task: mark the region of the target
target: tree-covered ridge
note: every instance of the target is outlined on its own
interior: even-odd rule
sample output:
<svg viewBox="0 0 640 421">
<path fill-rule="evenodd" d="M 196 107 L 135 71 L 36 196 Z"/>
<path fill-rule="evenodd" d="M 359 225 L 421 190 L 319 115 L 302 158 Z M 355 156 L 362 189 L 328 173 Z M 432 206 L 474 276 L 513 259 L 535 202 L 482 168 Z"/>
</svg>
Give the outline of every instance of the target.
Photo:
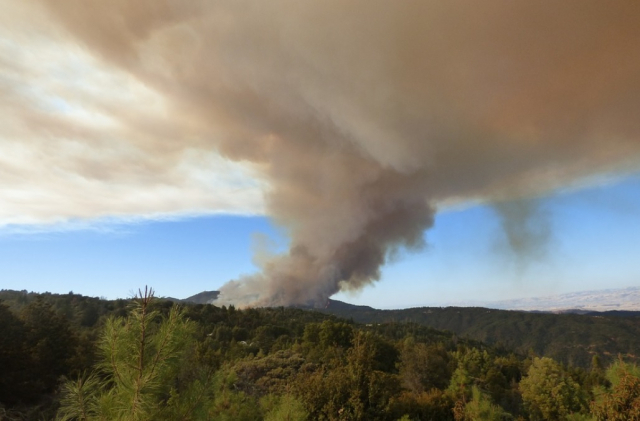
<svg viewBox="0 0 640 421">
<path fill-rule="evenodd" d="M 51 419 L 196 420 L 205 419 L 238 420 L 352 420 L 619 419 L 616 414 L 633 414 L 640 405 L 638 368 L 619 359 L 607 371 L 597 354 L 588 368 L 564 365 L 549 358 L 511 352 L 505 346 L 495 347 L 413 323 L 398 322 L 359 324 L 315 311 L 290 308 L 239 309 L 206 305 L 177 305 L 170 301 L 154 298 L 149 290 L 134 299 L 112 302 L 73 295 L 34 294 L 17 304 L 13 298 L 0 304 L 0 362 L 4 372 L 0 379 L 0 419 Z M 90 305 L 96 305 L 97 320 L 91 327 L 81 324 L 83 311 Z M 72 308 L 70 317 L 63 316 L 63 309 Z"/>
<path fill-rule="evenodd" d="M 475 307 L 426 307 L 401 310 L 379 310 L 364 306 L 336 305 L 332 302 L 323 312 L 350 319 L 360 323 L 410 322 L 452 332 L 459 336 L 474 339 L 489 344 L 501 346 L 524 353 L 533 352 L 538 355 L 546 356 L 567 364 L 588 367 L 594 355 L 599 355 L 606 364 L 610 363 L 620 355 L 629 360 L 637 362 L 640 357 L 640 317 L 635 313 L 623 317 L 614 313 L 560 314 L 499 310 Z"/>
</svg>

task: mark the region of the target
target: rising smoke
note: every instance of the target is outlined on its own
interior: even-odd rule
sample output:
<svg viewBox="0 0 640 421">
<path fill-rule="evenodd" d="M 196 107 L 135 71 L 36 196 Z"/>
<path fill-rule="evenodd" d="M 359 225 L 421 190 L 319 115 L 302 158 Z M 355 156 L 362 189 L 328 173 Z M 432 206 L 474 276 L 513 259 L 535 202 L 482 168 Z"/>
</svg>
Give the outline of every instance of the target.
<svg viewBox="0 0 640 421">
<path fill-rule="evenodd" d="M 474 1 L 305 1 L 283 0 L 272 1 L 42 0 L 49 12 L 73 41 L 111 66 L 127 72 L 167 99 L 169 109 L 144 125 L 150 130 L 172 124 L 171 134 L 148 147 L 148 135 L 128 140 L 146 146 L 147 153 L 167 158 L 188 149 L 217 150 L 229 159 L 253 166 L 267 183 L 266 202 L 268 214 L 288 231 L 290 250 L 265 262 L 259 274 L 232 281 L 222 288 L 221 301 L 245 305 L 274 305 L 320 303 L 341 289 L 358 289 L 378 279 L 388 254 L 398 248 L 416 249 L 423 246 L 423 232 L 432 225 L 437 204 L 536 195 L 606 173 L 638 170 L 640 149 L 640 2 L 595 0 L 515 2 L 510 0 Z M 518 229 L 511 209 L 502 209 L 514 236 L 509 240 L 524 253 L 531 244 L 527 229 Z M 114 117 L 127 122 L 127 110 L 112 110 Z"/>
</svg>

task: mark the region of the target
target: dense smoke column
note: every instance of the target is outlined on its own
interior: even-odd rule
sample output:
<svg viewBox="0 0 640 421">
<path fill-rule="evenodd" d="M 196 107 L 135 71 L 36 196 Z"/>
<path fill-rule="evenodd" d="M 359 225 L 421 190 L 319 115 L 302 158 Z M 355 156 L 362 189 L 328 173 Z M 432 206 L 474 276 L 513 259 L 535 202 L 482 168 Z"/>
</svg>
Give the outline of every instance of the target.
<svg viewBox="0 0 640 421">
<path fill-rule="evenodd" d="M 267 197 L 267 205 L 272 215 L 287 228 L 291 241 L 290 249 L 286 254 L 274 257 L 263 264 L 261 273 L 231 282 L 222 288 L 220 301 L 246 305 L 324 305 L 328 297 L 342 289 L 358 289 L 380 278 L 380 269 L 390 254 L 400 246 L 416 250 L 424 245 L 423 232 L 432 225 L 434 210 L 427 201 L 429 190 L 428 176 L 422 169 L 404 173 L 382 164 L 351 143 L 339 138 L 340 134 L 336 132 L 323 144 L 321 138 L 311 138 L 308 150 L 291 148 L 291 142 L 282 143 L 284 149 L 271 151 L 276 155 L 270 162 L 278 162 L 268 167 L 268 178 L 274 181 Z"/>
<path fill-rule="evenodd" d="M 425 230 L 433 224 L 434 204 L 478 201 L 491 202 L 530 198 L 607 174 L 622 174 L 640 169 L 640 31 L 638 2 L 586 0 L 559 2 L 467 1 L 341 1 L 305 2 L 282 0 L 263 2 L 234 0 L 211 2 L 156 1 L 40 0 L 68 37 L 108 65 L 131 75 L 161 96 L 167 104 L 145 119 L 132 118 L 125 107 L 105 107 L 114 121 L 127 129 L 122 136 L 137 152 L 133 175 L 156 179 L 188 151 L 217 151 L 225 157 L 250 166 L 269 187 L 265 194 L 267 212 L 290 235 L 290 250 L 263 263 L 262 273 L 233 281 L 222 288 L 221 301 L 246 305 L 316 304 L 340 289 L 359 288 L 379 278 L 383 262 L 397 247 L 420 248 Z M 538 251 L 548 232 L 518 228 L 534 219 L 529 207 L 498 207 L 514 251 L 526 254 Z M 108 176 L 120 170 L 115 166 L 103 170 Z"/>
</svg>

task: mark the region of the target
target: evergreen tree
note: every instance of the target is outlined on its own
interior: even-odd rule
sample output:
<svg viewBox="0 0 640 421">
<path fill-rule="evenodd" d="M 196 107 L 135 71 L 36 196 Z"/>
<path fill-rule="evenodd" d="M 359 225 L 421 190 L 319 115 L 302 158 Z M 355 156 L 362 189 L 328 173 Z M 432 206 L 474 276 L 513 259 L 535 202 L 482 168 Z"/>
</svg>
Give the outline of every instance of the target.
<svg viewBox="0 0 640 421">
<path fill-rule="evenodd" d="M 25 351 L 29 358 L 28 366 L 25 373 L 33 400 L 37 399 L 41 394 L 53 392 L 58 384 L 59 377 L 69 373 L 76 350 L 77 338 L 67 319 L 56 312 L 51 304 L 45 301 L 41 297 L 37 298 L 22 310 L 21 315 L 25 331 Z"/>
<path fill-rule="evenodd" d="M 161 316 L 157 310 L 152 309 L 153 291 L 145 289 L 135 301 L 135 306 L 127 318 L 111 318 L 106 322 L 99 345 L 100 361 L 96 371 L 76 381 L 69 381 L 63 387 L 63 396 L 59 413 L 59 420 L 154 420 L 203 419 L 205 397 L 210 394 L 210 383 L 208 375 L 191 380 L 184 385 L 180 385 L 180 365 L 190 342 L 194 324 L 185 318 L 179 308 L 172 307 L 167 316 Z"/>
<path fill-rule="evenodd" d="M 25 371 L 27 367 L 27 356 L 24 351 L 24 326 L 21 320 L 13 314 L 7 306 L 0 302 L 0 367 L 2 367 L 2 373 L 0 376 L 0 404 L 8 405 L 12 405 L 19 401 L 26 391 L 24 390 L 25 378 Z"/>
</svg>

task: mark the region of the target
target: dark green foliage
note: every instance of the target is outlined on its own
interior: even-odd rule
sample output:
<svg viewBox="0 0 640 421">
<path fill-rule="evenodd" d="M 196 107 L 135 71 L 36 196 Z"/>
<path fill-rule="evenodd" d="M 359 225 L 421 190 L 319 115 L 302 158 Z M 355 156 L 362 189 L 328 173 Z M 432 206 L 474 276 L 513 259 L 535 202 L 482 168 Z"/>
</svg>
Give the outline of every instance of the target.
<svg viewBox="0 0 640 421">
<path fill-rule="evenodd" d="M 235 385 L 236 389 L 253 396 L 263 396 L 269 394 L 282 394 L 288 391 L 291 379 L 295 378 L 301 368 L 306 362 L 302 355 L 289 350 L 284 350 L 259 358 L 249 358 L 238 361 L 232 367 L 236 374 L 237 379 Z"/>
<path fill-rule="evenodd" d="M 72 373 L 74 369 L 74 363 L 79 362 L 77 346 L 79 342 L 77 336 L 65 318 L 54 310 L 50 304 L 41 299 L 36 299 L 21 307 L 18 314 L 13 313 L 6 305 L 0 303 L 0 365 L 2 372 L 0 383 L 0 404 L 6 406 L 44 404 L 41 400 L 46 395 L 52 394 L 55 390 L 60 376 Z"/>
<path fill-rule="evenodd" d="M 57 385 L 58 377 L 71 371 L 70 363 L 74 355 L 77 339 L 65 318 L 54 311 L 52 305 L 37 298 L 21 311 L 21 318 L 24 324 L 25 332 L 25 347 L 28 351 L 30 358 L 27 372 L 31 379 L 33 391 L 41 393 L 51 393 Z"/>
<path fill-rule="evenodd" d="M 588 368 L 595 353 L 602 355 L 605 364 L 612 362 L 614 356 L 621 354 L 632 360 L 637 359 L 636 350 L 640 348 L 640 314 L 632 313 L 624 317 L 615 313 L 559 314 L 496 310 L 483 308 L 463 308 L 457 307 L 435 308 L 416 308 L 401 310 L 378 310 L 363 306 L 335 305 L 333 301 L 326 309 L 319 311 L 367 324 L 377 324 L 394 322 L 415 323 L 441 330 L 453 332 L 457 335 L 525 353 L 532 349 L 537 355 L 547 356 L 566 364 Z"/>
<path fill-rule="evenodd" d="M 25 394 L 27 393 L 25 373 L 27 369 L 29 360 L 29 354 L 25 352 L 25 330 L 24 323 L 15 315 L 11 312 L 7 306 L 0 302 L 0 367 L 2 367 L 2 373 L 0 376 L 0 403 L 7 405 L 14 405 L 21 400 L 25 400 Z"/>
<path fill-rule="evenodd" d="M 108 319 L 99 340 L 100 359 L 94 372 L 77 380 L 68 381 L 64 385 L 59 415 L 61 420 L 100 420 L 104 419 L 145 420 L 203 419 L 206 413 L 205 400 L 213 383 L 205 368 L 200 376 L 193 376 L 187 381 L 179 375 L 185 373 L 181 366 L 189 360 L 187 353 L 192 344 L 191 337 L 195 329 L 193 322 L 187 321 L 177 307 L 170 308 L 166 316 L 162 315 L 162 305 L 152 309 L 153 291 L 145 289 L 134 302 L 135 306 L 126 319 L 113 317 Z"/>
<path fill-rule="evenodd" d="M 67 294 L 35 293 L 30 293 L 23 291 L 0 290 L 0 300 L 5 300 L 5 302 L 14 312 L 19 313 L 28 305 L 38 300 L 48 304 L 53 311 L 64 318 L 72 326 L 88 328 L 94 327 L 103 316 L 115 313 L 115 315 L 122 317 L 126 315 L 130 300 L 120 300 L 108 301 L 93 297 L 87 297 L 71 292 Z"/>
<path fill-rule="evenodd" d="M 308 419 L 308 413 L 304 407 L 303 403 L 290 394 L 285 394 L 280 396 L 267 396 L 261 400 L 261 405 L 265 413 L 264 421 L 303 421 Z"/>
<path fill-rule="evenodd" d="M 416 343 L 414 339 L 411 337 L 404 341 L 400 355 L 399 369 L 402 382 L 404 387 L 418 394 L 434 389 L 445 389 L 449 383 L 452 373 L 450 356 L 442 345 L 429 345 L 422 343 Z"/>
<path fill-rule="evenodd" d="M 471 400 L 464 405 L 464 409 L 461 412 L 465 420 L 501 421 L 511 420 L 514 417 L 498 405 L 494 404 L 489 396 L 481 391 L 478 387 L 474 386 L 471 392 Z"/>
<path fill-rule="evenodd" d="M 395 419 L 398 419 L 402 416 L 407 416 L 411 420 L 434 420 L 443 421 L 454 420 L 453 408 L 455 404 L 453 396 L 439 389 L 432 389 L 428 391 L 420 393 L 411 393 L 407 391 L 403 391 L 392 399 L 390 403 L 390 412 L 395 415 Z"/>
<path fill-rule="evenodd" d="M 575 340 L 589 338 L 594 334 L 577 331 L 583 323 L 587 328 L 610 326 L 634 332 L 626 318 L 610 318 L 603 322 L 591 316 L 536 315 L 475 309 L 423 309 L 412 309 L 408 319 L 360 307 L 369 318 L 365 326 L 314 310 L 290 308 L 241 309 L 189 303 L 178 309 L 172 300 L 154 299 L 141 308 L 141 299 L 106 301 L 72 294 L 63 295 L 2 291 L 0 306 L 0 419 L 53 419 L 59 405 L 61 419 L 98 419 L 343 420 L 589 419 L 588 410 L 600 419 L 629 419 L 638 406 L 639 386 L 635 366 L 621 362 L 607 370 L 595 347 L 572 346 L 564 364 L 537 356 L 559 345 L 547 336 L 543 342 L 537 329 L 555 330 L 564 325 Z M 426 319 L 465 329 L 456 334 L 423 325 Z M 528 353 L 512 351 L 500 337 L 508 333 L 522 335 L 510 342 Z M 467 337 L 482 331 L 495 347 Z M 635 337 L 616 338 L 618 344 L 634 344 Z M 588 363 L 583 364 L 582 350 L 589 349 Z M 490 328 L 474 325 L 474 316 L 480 324 L 490 322 Z"/>
<path fill-rule="evenodd" d="M 320 344 L 323 348 L 334 347 L 346 348 L 350 346 L 353 336 L 353 329 L 347 324 L 343 322 L 334 322 L 326 319 L 320 326 L 319 336 Z"/>
<path fill-rule="evenodd" d="M 226 370 L 219 373 L 216 377 L 215 395 L 210 397 L 207 407 L 207 412 L 206 417 L 199 419 L 229 421 L 253 421 L 262 419 L 263 414 L 258 401 L 255 397 L 248 395 L 241 391 L 237 391 L 235 387 L 236 381 L 235 372 Z"/>
</svg>

